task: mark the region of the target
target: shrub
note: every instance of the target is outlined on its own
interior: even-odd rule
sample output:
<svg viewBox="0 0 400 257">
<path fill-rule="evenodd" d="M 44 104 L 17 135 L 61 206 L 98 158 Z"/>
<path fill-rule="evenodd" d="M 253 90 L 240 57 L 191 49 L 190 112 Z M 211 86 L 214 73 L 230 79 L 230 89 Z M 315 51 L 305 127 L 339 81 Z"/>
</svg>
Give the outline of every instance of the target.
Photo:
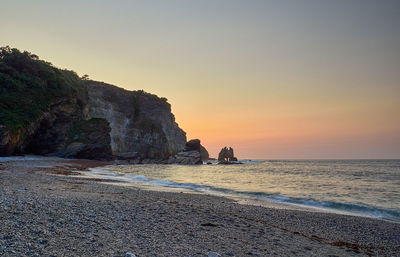
<svg viewBox="0 0 400 257">
<path fill-rule="evenodd" d="M 77 89 L 84 86 L 83 80 L 77 76 L 75 72 L 67 70 L 62 70 L 55 67 L 50 63 L 39 59 L 37 56 L 25 51 L 21 53 L 18 49 L 7 47 L 0 47 L 0 123 L 6 126 L 13 131 L 25 127 L 38 118 L 43 112 L 48 111 L 51 105 L 57 98 L 64 97 L 70 97 L 77 93 Z"/>
</svg>

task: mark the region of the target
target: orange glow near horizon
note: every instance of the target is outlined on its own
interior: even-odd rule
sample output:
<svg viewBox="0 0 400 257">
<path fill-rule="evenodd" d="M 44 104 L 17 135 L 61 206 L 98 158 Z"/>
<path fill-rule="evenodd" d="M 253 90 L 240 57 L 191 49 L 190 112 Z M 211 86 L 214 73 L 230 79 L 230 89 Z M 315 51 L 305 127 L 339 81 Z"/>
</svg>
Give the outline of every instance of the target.
<svg viewBox="0 0 400 257">
<path fill-rule="evenodd" d="M 393 2 L 378 3 L 372 0 L 346 2 L 268 1 L 148 1 L 124 1 L 117 4 L 102 2 L 95 4 L 74 0 L 62 2 L 40 1 L 26 1 L 23 6 L 16 1 L 6 0 L 2 3 L 3 12 L 0 18 L 2 29 L 0 45 L 8 45 L 37 54 L 42 59 L 52 62 L 55 66 L 76 71 L 79 75 L 88 74 L 91 79 L 106 82 L 131 90 L 141 89 L 168 98 L 177 122 L 186 132 L 188 139 L 199 138 L 214 158 L 223 146 L 232 146 L 239 158 L 279 159 L 308 158 L 400 158 L 400 40 L 398 11 L 400 4 Z"/>
</svg>

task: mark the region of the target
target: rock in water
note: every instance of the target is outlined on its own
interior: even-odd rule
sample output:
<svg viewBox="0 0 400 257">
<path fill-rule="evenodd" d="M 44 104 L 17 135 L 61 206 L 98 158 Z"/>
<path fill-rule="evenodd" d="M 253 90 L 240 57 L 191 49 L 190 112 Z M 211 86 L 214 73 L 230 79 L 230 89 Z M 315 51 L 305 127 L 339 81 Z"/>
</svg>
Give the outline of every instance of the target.
<svg viewBox="0 0 400 257">
<path fill-rule="evenodd" d="M 225 147 L 223 148 L 222 148 L 218 156 L 218 161 L 222 162 L 226 162 L 237 161 L 237 159 L 238 158 L 234 157 L 234 152 L 233 148 L 229 147 L 230 148 Z"/>
<path fill-rule="evenodd" d="M 199 164 L 203 164 L 203 160 L 201 154 L 202 148 L 208 153 L 205 149 L 201 144 L 199 139 L 194 139 L 189 141 L 185 144 L 185 146 L 184 151 L 180 152 L 176 155 L 175 156 L 170 158 L 168 162 L 171 164 L 183 164 L 190 165 Z"/>
</svg>

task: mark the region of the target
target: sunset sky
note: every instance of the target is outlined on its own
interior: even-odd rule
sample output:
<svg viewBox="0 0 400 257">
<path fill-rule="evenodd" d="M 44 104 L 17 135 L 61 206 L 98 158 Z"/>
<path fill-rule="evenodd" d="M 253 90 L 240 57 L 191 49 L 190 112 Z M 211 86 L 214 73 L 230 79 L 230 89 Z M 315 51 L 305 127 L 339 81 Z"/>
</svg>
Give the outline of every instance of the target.
<svg viewBox="0 0 400 257">
<path fill-rule="evenodd" d="M 141 89 L 168 98 L 178 123 L 187 133 L 188 139 L 199 138 L 214 158 L 223 146 L 232 146 L 239 158 L 288 159 L 307 158 L 400 158 L 400 1 L 338 0 L 333 1 L 281 0 L 272 1 L 232 0 L 131 1 L 39 0 L 34 1 L 2 0 L 0 4 L 0 46 L 9 46 L 34 53 L 58 67 L 74 70 L 80 75 L 88 74 L 91 79 L 102 81 L 131 90 Z"/>
</svg>

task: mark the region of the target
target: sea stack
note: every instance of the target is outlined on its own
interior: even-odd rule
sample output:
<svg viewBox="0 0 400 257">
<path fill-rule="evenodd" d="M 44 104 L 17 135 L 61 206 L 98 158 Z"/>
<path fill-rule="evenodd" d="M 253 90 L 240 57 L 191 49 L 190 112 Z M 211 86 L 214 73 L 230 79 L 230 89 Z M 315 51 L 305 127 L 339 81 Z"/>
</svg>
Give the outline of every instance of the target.
<svg viewBox="0 0 400 257">
<path fill-rule="evenodd" d="M 234 151 L 232 147 L 226 147 L 222 148 L 218 156 L 218 160 L 219 162 L 225 164 L 223 163 L 228 163 L 233 161 L 237 161 L 238 160 L 234 155 Z"/>
</svg>

